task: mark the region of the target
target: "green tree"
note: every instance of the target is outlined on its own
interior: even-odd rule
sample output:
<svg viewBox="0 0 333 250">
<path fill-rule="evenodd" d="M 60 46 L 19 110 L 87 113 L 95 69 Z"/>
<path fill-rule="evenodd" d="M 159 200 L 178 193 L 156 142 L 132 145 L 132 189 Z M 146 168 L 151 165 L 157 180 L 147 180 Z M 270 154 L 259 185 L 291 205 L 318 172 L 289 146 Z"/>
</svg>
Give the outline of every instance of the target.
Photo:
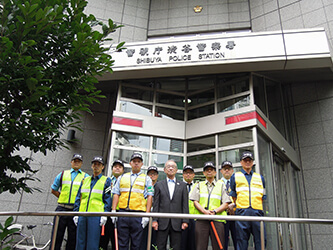
<svg viewBox="0 0 333 250">
<path fill-rule="evenodd" d="M 26 148 L 35 153 L 40 152 L 54 151 L 60 147 L 67 146 L 61 138 L 61 131 L 69 127 L 79 127 L 79 113 L 83 111 L 91 112 L 89 106 L 103 96 L 95 85 L 98 81 L 96 77 L 112 71 L 113 61 L 106 43 L 110 44 L 112 39 L 107 37 L 119 27 L 109 19 L 107 25 L 97 21 L 95 16 L 83 13 L 88 1 L 82 0 L 0 0 L 0 127 L 0 193 L 7 191 L 14 194 L 18 191 L 33 192 L 33 188 L 29 187 L 26 180 L 36 180 L 32 173 L 36 172 L 29 165 L 29 157 L 23 157 L 18 154 L 19 148 Z M 124 42 L 117 44 L 115 50 L 123 49 Z"/>
</svg>

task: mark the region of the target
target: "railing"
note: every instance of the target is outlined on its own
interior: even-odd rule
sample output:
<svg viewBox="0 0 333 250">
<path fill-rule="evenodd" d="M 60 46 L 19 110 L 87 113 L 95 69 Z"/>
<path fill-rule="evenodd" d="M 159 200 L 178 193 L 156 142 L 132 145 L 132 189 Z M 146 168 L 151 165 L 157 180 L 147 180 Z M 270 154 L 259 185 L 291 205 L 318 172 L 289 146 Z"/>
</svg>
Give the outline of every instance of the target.
<svg viewBox="0 0 333 250">
<path fill-rule="evenodd" d="M 246 221 L 259 221 L 261 230 L 261 249 L 264 250 L 265 248 L 264 231 L 264 222 L 294 223 L 317 224 L 333 224 L 333 219 L 317 219 L 297 218 L 275 217 L 246 216 L 239 216 L 235 215 L 231 216 L 209 215 L 176 214 L 174 213 L 154 213 L 132 212 L 100 212 L 63 212 L 0 212 L 0 216 L 55 216 L 54 231 L 52 238 L 52 243 L 51 250 L 54 250 L 54 247 L 59 220 L 59 216 L 102 216 L 125 217 L 149 217 L 149 228 L 147 250 L 150 250 L 151 246 L 150 241 L 151 243 L 152 218 L 171 218 L 182 219 L 184 218 L 189 219 L 212 220 Z"/>
</svg>

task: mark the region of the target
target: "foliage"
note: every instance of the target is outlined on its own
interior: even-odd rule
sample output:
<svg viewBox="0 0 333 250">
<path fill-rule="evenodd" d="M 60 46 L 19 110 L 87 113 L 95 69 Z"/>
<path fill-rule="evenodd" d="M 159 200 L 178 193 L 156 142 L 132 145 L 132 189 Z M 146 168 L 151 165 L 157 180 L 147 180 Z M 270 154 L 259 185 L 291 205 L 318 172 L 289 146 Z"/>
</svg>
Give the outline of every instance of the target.
<svg viewBox="0 0 333 250">
<path fill-rule="evenodd" d="M 82 0 L 0 0 L 0 136 L 0 193 L 7 191 L 14 193 L 21 190 L 31 193 L 34 189 L 28 186 L 26 180 L 35 180 L 32 174 L 36 171 L 29 166 L 29 157 L 23 157 L 17 154 L 18 150 L 25 148 L 34 153 L 40 152 L 44 154 L 48 151 L 54 151 L 60 147 L 66 146 L 61 137 L 61 131 L 69 127 L 79 128 L 79 113 L 83 111 L 90 112 L 89 106 L 103 97 L 95 85 L 98 81 L 96 77 L 108 72 L 112 72 L 113 61 L 106 43 L 113 39 L 107 37 L 119 27 L 110 18 L 107 25 L 97 21 L 95 16 L 83 13 L 88 1 Z M 116 50 L 123 50 L 123 42 L 117 45 Z"/>
<path fill-rule="evenodd" d="M 7 242 L 6 237 L 20 230 L 17 228 L 10 228 L 10 225 L 11 227 L 13 221 L 13 217 L 12 216 L 7 218 L 4 225 L 3 226 L 0 222 L 0 249 L 4 250 L 8 250 L 11 249 L 9 245 L 8 245 L 10 242 L 10 240 L 8 241 Z"/>
</svg>

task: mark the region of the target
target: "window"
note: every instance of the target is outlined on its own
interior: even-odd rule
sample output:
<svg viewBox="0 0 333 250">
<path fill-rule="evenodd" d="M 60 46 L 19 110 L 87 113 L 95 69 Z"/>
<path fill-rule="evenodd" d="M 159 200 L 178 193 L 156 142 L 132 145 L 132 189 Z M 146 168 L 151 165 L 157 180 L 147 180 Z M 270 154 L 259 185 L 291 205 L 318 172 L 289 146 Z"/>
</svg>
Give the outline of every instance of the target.
<svg viewBox="0 0 333 250">
<path fill-rule="evenodd" d="M 149 149 L 150 142 L 149 141 L 149 136 L 147 136 L 135 134 L 123 132 L 116 132 L 115 146 L 116 145 L 126 146 L 130 147 L 143 148 Z"/>
<path fill-rule="evenodd" d="M 182 140 L 178 140 L 172 139 L 162 138 L 154 137 L 153 140 L 153 149 L 164 151 L 168 151 L 172 152 L 183 153 L 183 144 L 184 144 Z"/>
<path fill-rule="evenodd" d="M 252 134 L 252 130 L 251 128 L 249 129 L 245 129 L 228 132 L 223 133 L 218 136 L 219 147 L 223 147 L 232 145 L 250 142 L 254 141 L 253 140 Z"/>
<path fill-rule="evenodd" d="M 149 105 L 141 103 L 137 103 L 129 101 L 120 101 L 120 106 L 119 110 L 123 112 L 131 113 L 135 114 L 139 114 L 149 116 L 153 115 L 152 114 L 152 105 Z"/>
<path fill-rule="evenodd" d="M 137 100 L 148 101 L 152 102 L 153 100 L 153 91 L 146 88 L 145 89 L 141 89 L 137 87 L 125 85 L 122 85 L 121 88 L 121 96 L 127 98 L 135 99 Z"/>
<path fill-rule="evenodd" d="M 188 140 L 187 147 L 187 151 L 190 152 L 194 152 L 209 149 L 215 148 L 215 136 L 208 136 L 210 137 L 206 137 L 194 139 Z"/>
</svg>

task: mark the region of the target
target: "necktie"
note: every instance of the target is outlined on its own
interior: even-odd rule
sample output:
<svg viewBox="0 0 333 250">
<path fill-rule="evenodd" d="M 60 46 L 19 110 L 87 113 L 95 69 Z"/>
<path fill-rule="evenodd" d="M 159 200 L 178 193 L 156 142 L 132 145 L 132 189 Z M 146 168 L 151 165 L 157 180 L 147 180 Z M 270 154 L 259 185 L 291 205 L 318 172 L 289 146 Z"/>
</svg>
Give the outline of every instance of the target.
<svg viewBox="0 0 333 250">
<path fill-rule="evenodd" d="M 226 188 L 227 192 L 229 192 L 230 185 L 230 181 L 228 179 L 227 181 Z"/>
<path fill-rule="evenodd" d="M 192 183 L 187 183 L 188 191 L 189 193 L 191 191 L 191 187 Z"/>
<path fill-rule="evenodd" d="M 225 187 L 227 191 L 227 193 L 229 193 L 230 183 L 230 182 L 231 181 L 227 180 L 227 185 L 226 183 Z"/>
</svg>

